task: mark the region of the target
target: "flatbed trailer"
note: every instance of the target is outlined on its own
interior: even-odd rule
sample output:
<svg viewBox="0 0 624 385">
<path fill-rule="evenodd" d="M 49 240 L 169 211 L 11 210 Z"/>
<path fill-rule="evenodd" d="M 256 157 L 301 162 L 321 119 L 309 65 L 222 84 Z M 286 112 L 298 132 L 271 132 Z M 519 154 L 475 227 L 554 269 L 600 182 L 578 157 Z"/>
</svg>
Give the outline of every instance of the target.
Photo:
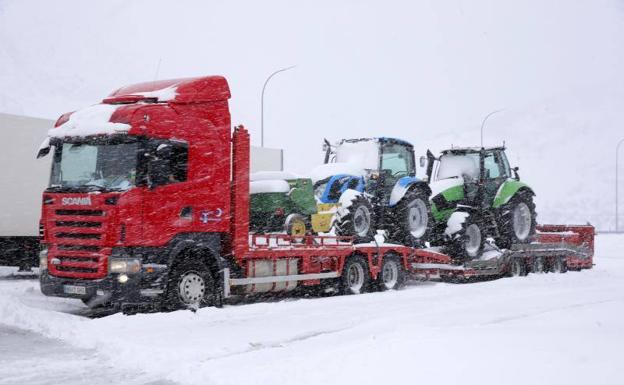
<svg viewBox="0 0 624 385">
<path fill-rule="evenodd" d="M 81 180 L 65 189 L 63 183 L 64 173 L 53 173 L 54 184 L 44 191 L 42 202 L 43 241 L 40 255 L 41 289 L 45 295 L 80 299 L 91 307 L 102 307 L 175 309 L 189 306 L 218 305 L 231 295 L 290 291 L 296 288 L 328 285 L 344 293 L 356 294 L 375 289 L 387 290 L 399 288 L 406 279 L 454 278 L 503 274 L 533 262 L 538 256 L 546 263 L 563 262 L 559 270 L 591 266 L 594 233 L 592 226 L 541 226 L 535 244 L 499 252 L 490 269 L 477 259 L 460 266 L 439 250 L 384 243 L 355 244 L 350 237 L 320 236 L 295 237 L 283 234 L 250 234 L 250 141 L 248 131 L 241 126 L 232 129 L 228 107 L 229 87 L 225 79 L 219 76 L 151 82 L 121 88 L 97 105 L 88 108 L 88 114 L 63 114 L 52 131 L 55 170 L 63 167 L 66 155 L 71 169 L 72 151 L 63 152 L 63 146 L 91 149 L 102 146 L 102 159 L 87 164 L 78 160 L 80 167 L 115 165 L 103 171 L 125 170 L 109 182 L 98 180 L 101 190 Z M 106 158 L 108 153 L 116 154 L 120 147 L 131 154 L 128 159 Z M 94 113 L 104 121 L 94 127 L 91 118 L 85 123 L 82 117 Z M 104 184 L 119 180 L 121 175 L 126 188 L 106 188 Z M 97 170 L 86 175 L 103 175 L 102 170 Z M 43 147 L 40 154 L 51 150 Z"/>
</svg>

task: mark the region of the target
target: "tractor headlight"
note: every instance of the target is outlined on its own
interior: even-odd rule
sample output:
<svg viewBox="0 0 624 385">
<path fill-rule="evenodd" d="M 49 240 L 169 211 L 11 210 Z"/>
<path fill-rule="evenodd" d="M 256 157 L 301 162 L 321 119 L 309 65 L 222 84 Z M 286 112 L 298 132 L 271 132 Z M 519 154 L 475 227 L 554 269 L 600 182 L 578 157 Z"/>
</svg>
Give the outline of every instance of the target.
<svg viewBox="0 0 624 385">
<path fill-rule="evenodd" d="M 41 271 L 46 270 L 48 266 L 48 250 L 49 249 L 45 248 L 41 250 L 39 254 L 39 267 Z"/>
<path fill-rule="evenodd" d="M 116 273 L 131 274 L 138 273 L 141 269 L 141 261 L 138 259 L 129 259 L 111 258 L 110 260 L 109 271 L 112 273 Z"/>
</svg>

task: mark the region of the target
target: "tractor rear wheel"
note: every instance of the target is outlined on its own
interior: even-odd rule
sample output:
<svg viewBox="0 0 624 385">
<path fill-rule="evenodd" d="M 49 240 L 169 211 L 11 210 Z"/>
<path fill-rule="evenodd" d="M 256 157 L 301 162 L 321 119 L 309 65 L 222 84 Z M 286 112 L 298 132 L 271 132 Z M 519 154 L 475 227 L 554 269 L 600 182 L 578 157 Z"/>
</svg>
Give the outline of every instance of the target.
<svg viewBox="0 0 624 385">
<path fill-rule="evenodd" d="M 334 223 L 334 228 L 337 236 L 352 236 L 355 243 L 364 243 L 372 241 L 375 233 L 375 217 L 372 205 L 368 199 L 362 195 L 357 195 L 351 202 L 350 206 L 339 209 L 339 214 L 336 215 L 336 219 Z"/>
<path fill-rule="evenodd" d="M 499 227 L 500 237 L 497 241 L 499 247 L 509 249 L 513 244 L 520 243 L 529 243 L 536 231 L 536 217 L 535 206 L 531 194 L 527 192 L 520 192 L 509 201 L 505 207 L 499 221 Z"/>
<path fill-rule="evenodd" d="M 410 190 L 397 205 L 394 209 L 394 216 L 396 220 L 394 226 L 390 226 L 390 238 L 402 244 L 410 246 L 422 246 L 425 242 L 429 240 L 433 226 L 433 219 L 431 213 L 429 200 L 427 194 L 423 191 L 417 190 Z"/>
</svg>

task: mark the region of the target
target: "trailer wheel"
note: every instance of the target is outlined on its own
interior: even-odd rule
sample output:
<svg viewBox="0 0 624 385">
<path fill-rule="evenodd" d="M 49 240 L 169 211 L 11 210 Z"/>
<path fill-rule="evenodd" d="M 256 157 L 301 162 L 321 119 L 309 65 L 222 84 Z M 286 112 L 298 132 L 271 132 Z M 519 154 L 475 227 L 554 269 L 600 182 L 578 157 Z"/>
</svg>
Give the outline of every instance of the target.
<svg viewBox="0 0 624 385">
<path fill-rule="evenodd" d="M 350 206 L 346 208 L 347 212 L 341 215 L 337 215 L 334 224 L 334 228 L 338 236 L 353 236 L 356 243 L 364 243 L 372 241 L 374 235 L 375 217 L 373 207 L 367 198 L 361 195 L 357 195 L 352 201 Z"/>
<path fill-rule="evenodd" d="M 350 256 L 344 264 L 341 280 L 343 294 L 360 294 L 368 291 L 370 280 L 369 269 L 367 264 L 363 257 L 359 256 Z"/>
<path fill-rule="evenodd" d="M 378 288 L 383 291 L 390 290 L 395 290 L 401 288 L 405 282 L 405 272 L 398 256 L 388 256 L 384 258 L 381 271 L 378 277 Z"/>
<path fill-rule="evenodd" d="M 171 273 L 166 294 L 164 308 L 171 310 L 183 309 L 188 308 L 193 309 L 214 304 L 215 290 L 214 280 L 207 266 L 201 262 L 185 260 L 174 266 Z"/>
<path fill-rule="evenodd" d="M 532 196 L 527 192 L 518 192 L 509 202 L 505 207 L 499 221 L 499 230 L 501 235 L 497 240 L 498 246 L 505 249 L 509 249 L 512 244 L 521 243 L 529 243 L 536 232 L 536 217 L 535 206 Z"/>
<path fill-rule="evenodd" d="M 563 257 L 555 257 L 549 267 L 549 271 L 553 273 L 566 273 L 568 270 L 567 263 Z"/>
<path fill-rule="evenodd" d="M 526 266 L 523 259 L 519 258 L 513 258 L 511 262 L 510 267 L 509 275 L 512 277 L 525 276 L 527 275 L 527 271 Z"/>
<path fill-rule="evenodd" d="M 543 273 L 547 271 L 545 267 L 544 257 L 539 257 L 534 257 L 533 260 L 531 268 L 531 272 L 534 273 Z"/>
</svg>

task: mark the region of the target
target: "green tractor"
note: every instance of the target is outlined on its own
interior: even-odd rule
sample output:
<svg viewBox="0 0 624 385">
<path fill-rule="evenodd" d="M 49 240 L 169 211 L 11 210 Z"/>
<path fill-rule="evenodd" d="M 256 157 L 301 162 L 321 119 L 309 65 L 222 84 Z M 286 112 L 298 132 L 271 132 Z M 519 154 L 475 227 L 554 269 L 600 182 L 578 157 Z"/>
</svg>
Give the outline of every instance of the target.
<svg viewBox="0 0 624 385">
<path fill-rule="evenodd" d="M 517 168 L 510 168 L 504 146 L 489 148 L 453 148 L 442 151 L 438 159 L 428 150 L 427 174 L 432 191 L 431 200 L 431 211 L 435 223 L 432 238 L 432 244 L 446 244 L 449 248 L 449 252 L 456 258 L 462 260 L 475 258 L 481 254 L 487 237 L 492 237 L 499 248 L 509 249 L 513 244 L 530 243 L 536 230 L 536 216 L 533 190 L 526 184 L 520 181 Z"/>
<path fill-rule="evenodd" d="M 284 232 L 292 236 L 299 237 L 310 233 L 311 229 L 310 216 L 316 213 L 317 208 L 311 179 L 298 177 L 292 174 L 276 172 L 260 172 L 252 175 L 250 185 L 250 231 L 259 233 Z"/>
</svg>

